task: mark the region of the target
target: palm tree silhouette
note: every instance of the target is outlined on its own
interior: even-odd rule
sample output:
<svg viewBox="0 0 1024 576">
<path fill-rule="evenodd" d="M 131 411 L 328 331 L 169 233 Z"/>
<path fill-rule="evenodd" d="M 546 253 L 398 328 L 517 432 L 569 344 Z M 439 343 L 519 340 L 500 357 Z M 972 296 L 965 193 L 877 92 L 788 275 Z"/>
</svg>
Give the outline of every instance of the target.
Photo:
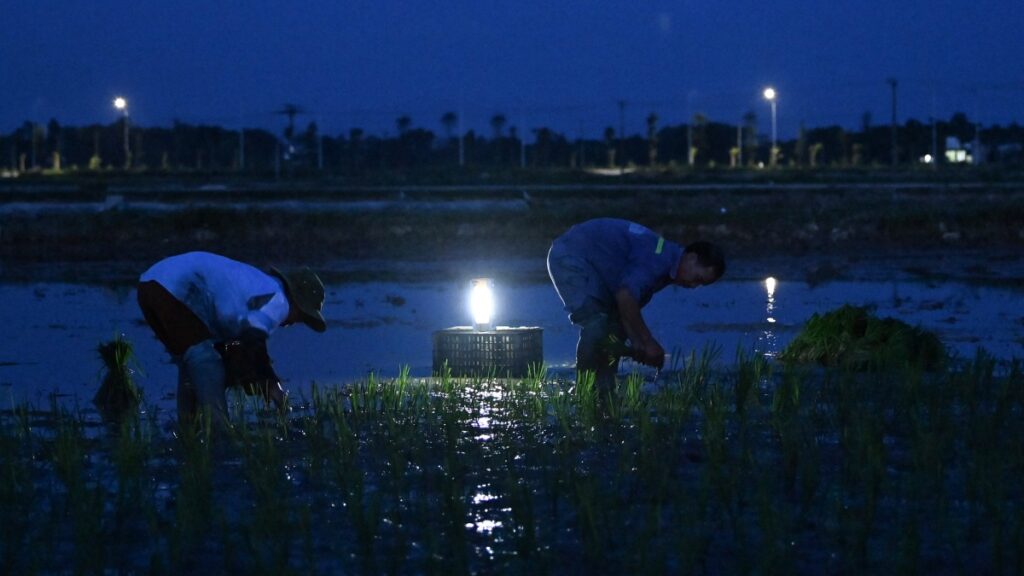
<svg viewBox="0 0 1024 576">
<path fill-rule="evenodd" d="M 412 120 L 410 116 L 406 115 L 403 115 L 396 119 L 396 126 L 400 135 L 404 135 L 408 131 L 412 124 Z"/>
<path fill-rule="evenodd" d="M 502 114 L 498 113 L 493 116 L 490 121 L 490 124 L 493 130 L 495 140 L 502 138 L 503 129 L 508 119 Z"/>
<path fill-rule="evenodd" d="M 445 130 L 446 136 L 450 141 L 453 137 L 453 132 L 458 120 L 457 115 L 453 112 L 450 111 L 443 114 L 441 118 L 441 123 Z"/>
<path fill-rule="evenodd" d="M 652 112 L 647 118 L 649 157 L 649 163 L 652 167 L 657 164 L 658 148 L 657 126 L 658 116 Z"/>
</svg>

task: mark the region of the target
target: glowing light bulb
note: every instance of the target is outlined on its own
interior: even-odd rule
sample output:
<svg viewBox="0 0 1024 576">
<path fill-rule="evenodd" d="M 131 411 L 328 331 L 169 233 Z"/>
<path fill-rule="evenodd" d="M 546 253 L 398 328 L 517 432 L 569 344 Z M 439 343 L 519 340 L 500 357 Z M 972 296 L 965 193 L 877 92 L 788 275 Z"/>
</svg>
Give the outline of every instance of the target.
<svg viewBox="0 0 1024 576">
<path fill-rule="evenodd" d="M 777 282 L 774 277 L 767 277 L 764 282 L 768 297 L 771 298 L 775 295 L 774 294 Z"/>
<path fill-rule="evenodd" d="M 478 278 L 471 281 L 470 300 L 470 311 L 473 317 L 475 330 L 488 330 L 492 329 L 491 323 L 494 310 L 494 301 L 491 278 Z"/>
</svg>

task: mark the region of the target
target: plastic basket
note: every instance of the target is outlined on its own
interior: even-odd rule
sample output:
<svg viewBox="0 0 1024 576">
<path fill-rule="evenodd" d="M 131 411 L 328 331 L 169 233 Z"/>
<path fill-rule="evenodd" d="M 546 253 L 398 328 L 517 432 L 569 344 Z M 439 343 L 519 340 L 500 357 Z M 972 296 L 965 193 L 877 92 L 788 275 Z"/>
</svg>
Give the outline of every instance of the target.
<svg viewBox="0 0 1024 576">
<path fill-rule="evenodd" d="M 495 330 L 477 331 L 469 327 L 455 327 L 433 332 L 433 371 L 438 374 L 446 365 L 453 376 L 473 376 L 524 377 L 529 373 L 530 367 L 539 367 L 543 360 L 543 330 L 538 327 L 499 327 Z"/>
</svg>

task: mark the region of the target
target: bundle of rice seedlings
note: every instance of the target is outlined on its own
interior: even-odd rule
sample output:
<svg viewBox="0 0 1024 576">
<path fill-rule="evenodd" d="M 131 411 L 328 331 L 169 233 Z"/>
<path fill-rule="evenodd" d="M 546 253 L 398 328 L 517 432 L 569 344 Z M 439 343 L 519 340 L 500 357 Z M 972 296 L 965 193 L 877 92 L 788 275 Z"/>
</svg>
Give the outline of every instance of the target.
<svg viewBox="0 0 1024 576">
<path fill-rule="evenodd" d="M 93 401 L 103 415 L 117 417 L 126 410 L 136 407 L 142 398 L 141 391 L 135 383 L 133 379 L 135 361 L 132 344 L 122 334 L 110 341 L 101 344 L 97 347 L 97 351 L 104 365 L 105 372 L 99 389 L 94 397 Z"/>
<path fill-rule="evenodd" d="M 825 366 L 836 366 L 859 370 L 907 364 L 918 366 L 929 371 L 939 369 L 948 358 L 945 347 L 935 335 L 927 331 L 893 318 L 878 318 L 868 312 L 867 308 L 845 305 L 824 315 L 814 314 L 808 321 L 804 329 L 779 355 L 780 361 L 796 363 L 813 363 Z"/>
</svg>

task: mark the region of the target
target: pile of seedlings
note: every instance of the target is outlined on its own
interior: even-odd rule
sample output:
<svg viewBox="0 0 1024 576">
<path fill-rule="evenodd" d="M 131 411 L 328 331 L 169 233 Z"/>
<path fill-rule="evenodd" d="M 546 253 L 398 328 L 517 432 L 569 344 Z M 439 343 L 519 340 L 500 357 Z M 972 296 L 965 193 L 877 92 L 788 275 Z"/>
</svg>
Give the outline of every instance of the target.
<svg viewBox="0 0 1024 576">
<path fill-rule="evenodd" d="M 928 371 L 940 369 L 947 360 L 947 353 L 941 341 L 932 333 L 893 318 L 878 318 L 862 307 L 845 305 L 828 313 L 812 315 L 803 329 L 779 355 L 779 359 L 784 362 L 848 368 L 859 371 L 877 368 L 889 368 L 907 364 L 921 367 Z"/>
</svg>

